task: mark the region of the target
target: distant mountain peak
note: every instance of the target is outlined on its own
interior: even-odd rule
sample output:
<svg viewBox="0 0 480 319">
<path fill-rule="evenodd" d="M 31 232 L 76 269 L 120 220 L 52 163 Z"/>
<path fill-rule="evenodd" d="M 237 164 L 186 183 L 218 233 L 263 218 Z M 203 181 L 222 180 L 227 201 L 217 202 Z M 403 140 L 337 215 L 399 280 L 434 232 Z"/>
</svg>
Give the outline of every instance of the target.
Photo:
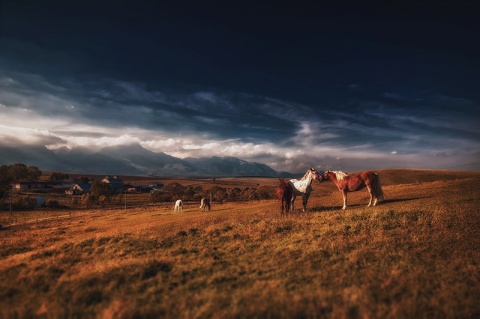
<svg viewBox="0 0 480 319">
<path fill-rule="evenodd" d="M 280 174 L 265 164 L 251 162 L 231 156 L 223 157 L 216 156 L 210 157 L 181 159 L 161 152 L 153 152 L 136 143 L 131 144 L 108 146 L 97 151 L 82 147 L 77 147 L 70 149 L 66 147 L 50 150 L 43 146 L 33 145 L 22 145 L 17 147 L 5 146 L 0 146 L 0 154 L 5 154 L 0 160 L 0 164 L 12 164 L 18 162 L 36 166 L 43 170 L 61 171 L 69 173 L 100 174 L 133 175 L 153 175 L 161 177 L 205 177 L 228 176 L 259 176 L 276 177 Z M 288 175 L 282 172 L 283 176 Z"/>
</svg>

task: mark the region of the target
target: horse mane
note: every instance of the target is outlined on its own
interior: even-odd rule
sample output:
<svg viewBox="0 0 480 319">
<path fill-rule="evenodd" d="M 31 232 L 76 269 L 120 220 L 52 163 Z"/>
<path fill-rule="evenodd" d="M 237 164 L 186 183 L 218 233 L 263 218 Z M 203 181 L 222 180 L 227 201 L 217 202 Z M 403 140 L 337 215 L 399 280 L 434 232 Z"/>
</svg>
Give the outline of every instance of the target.
<svg viewBox="0 0 480 319">
<path fill-rule="evenodd" d="M 299 180 L 301 181 L 306 180 L 311 170 L 312 172 L 312 170 L 315 171 L 313 168 L 308 170 L 307 170 L 303 177 Z"/>
<path fill-rule="evenodd" d="M 338 180 L 342 180 L 349 176 L 348 174 L 341 171 L 331 171 L 336 175 L 336 179 Z"/>
</svg>

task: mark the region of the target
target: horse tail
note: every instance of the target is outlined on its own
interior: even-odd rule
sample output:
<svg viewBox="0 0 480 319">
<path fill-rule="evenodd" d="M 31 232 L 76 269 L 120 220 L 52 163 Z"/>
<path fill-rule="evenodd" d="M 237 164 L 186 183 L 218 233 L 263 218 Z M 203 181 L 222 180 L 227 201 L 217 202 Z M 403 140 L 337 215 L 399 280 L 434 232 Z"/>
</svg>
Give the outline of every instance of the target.
<svg viewBox="0 0 480 319">
<path fill-rule="evenodd" d="M 383 191 L 381 186 L 380 179 L 377 173 L 375 173 L 373 182 L 372 187 L 372 192 L 375 197 L 379 200 L 384 200 L 385 195 Z"/>
</svg>

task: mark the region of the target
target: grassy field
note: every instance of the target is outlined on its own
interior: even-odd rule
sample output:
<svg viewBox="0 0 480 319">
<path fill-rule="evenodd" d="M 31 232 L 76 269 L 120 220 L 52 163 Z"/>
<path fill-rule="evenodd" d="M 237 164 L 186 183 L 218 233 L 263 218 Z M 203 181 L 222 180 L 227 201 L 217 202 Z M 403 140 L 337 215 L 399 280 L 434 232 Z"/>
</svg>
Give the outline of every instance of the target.
<svg viewBox="0 0 480 319">
<path fill-rule="evenodd" d="M 213 205 L 211 212 L 201 212 L 196 203 L 187 205 L 182 213 L 173 213 L 173 205 L 127 209 L 42 212 L 44 217 L 29 219 L 14 225 L 4 224 L 0 231 L 0 318 L 59 318 L 70 317 L 127 318 L 148 317 L 179 318 L 479 318 L 480 312 L 480 173 L 444 171 L 386 170 L 379 172 L 386 198 L 378 207 L 367 208 L 368 198 L 366 190 L 350 194 L 348 210 L 342 212 L 342 196 L 331 182 L 314 183 L 307 213 L 296 212 L 287 216 L 280 216 L 278 201 L 271 200 Z M 278 180 L 233 179 L 222 183 L 275 185 Z"/>
</svg>

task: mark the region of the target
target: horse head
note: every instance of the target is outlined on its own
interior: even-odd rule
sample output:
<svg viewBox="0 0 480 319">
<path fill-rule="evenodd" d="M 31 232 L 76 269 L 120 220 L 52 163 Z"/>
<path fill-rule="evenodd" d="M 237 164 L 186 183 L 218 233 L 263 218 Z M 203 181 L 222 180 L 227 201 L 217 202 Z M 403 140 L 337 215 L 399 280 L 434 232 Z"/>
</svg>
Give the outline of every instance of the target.
<svg viewBox="0 0 480 319">
<path fill-rule="evenodd" d="M 312 176 L 313 181 L 314 180 L 318 180 L 320 183 L 323 179 L 322 173 L 317 171 L 313 168 L 312 167 L 309 171 Z"/>
<path fill-rule="evenodd" d="M 321 182 L 324 180 L 324 172 L 322 171 L 318 172 L 317 173 L 317 179 L 320 183 Z"/>
<path fill-rule="evenodd" d="M 329 170 L 328 170 L 324 172 L 323 176 L 323 180 L 329 180 L 329 175 L 331 171 Z"/>
</svg>

